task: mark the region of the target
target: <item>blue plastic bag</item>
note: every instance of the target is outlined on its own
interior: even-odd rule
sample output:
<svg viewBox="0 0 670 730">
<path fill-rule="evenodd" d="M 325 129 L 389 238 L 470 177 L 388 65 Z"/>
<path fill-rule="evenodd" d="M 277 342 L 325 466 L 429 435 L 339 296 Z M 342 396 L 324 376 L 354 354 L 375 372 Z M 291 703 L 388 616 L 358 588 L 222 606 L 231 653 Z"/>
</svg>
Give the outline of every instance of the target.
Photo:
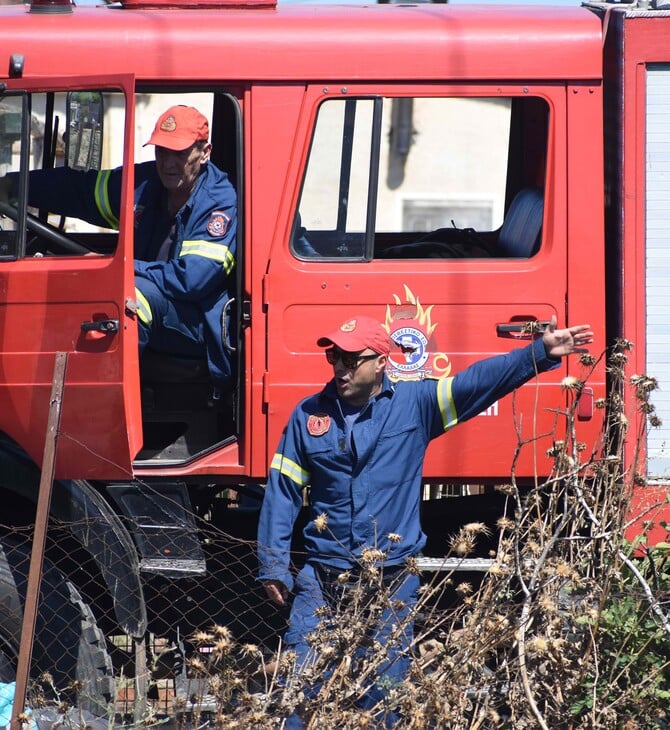
<svg viewBox="0 0 670 730">
<path fill-rule="evenodd" d="M 0 727 L 9 727 L 12 717 L 13 704 L 16 685 L 15 681 L 10 683 L 0 683 Z M 35 729 L 35 725 L 31 718 L 30 727 Z M 30 709 L 25 712 L 31 713 Z"/>
</svg>

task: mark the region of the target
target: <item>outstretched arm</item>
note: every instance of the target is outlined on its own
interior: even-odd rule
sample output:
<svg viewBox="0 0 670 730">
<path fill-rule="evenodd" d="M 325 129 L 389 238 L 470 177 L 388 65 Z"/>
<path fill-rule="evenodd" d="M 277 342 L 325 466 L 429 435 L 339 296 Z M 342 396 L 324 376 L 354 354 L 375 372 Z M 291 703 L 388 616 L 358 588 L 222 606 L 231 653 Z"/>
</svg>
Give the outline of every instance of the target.
<svg viewBox="0 0 670 730">
<path fill-rule="evenodd" d="M 443 378 L 438 381 L 437 400 L 439 404 L 440 420 L 436 426 L 438 434 L 482 412 L 495 401 L 522 385 L 537 374 L 559 367 L 562 358 L 566 355 L 588 353 L 587 345 L 593 342 L 594 334 L 587 325 L 578 325 L 558 330 L 556 318 L 552 318 L 541 338 L 524 348 L 514 349 L 507 353 L 478 361 L 452 377 Z"/>
<path fill-rule="evenodd" d="M 573 326 L 562 329 L 557 329 L 557 320 L 554 315 L 551 321 L 545 330 L 542 338 L 547 356 L 554 359 L 558 359 L 571 354 L 588 353 L 587 345 L 593 342 L 594 333 L 588 329 L 590 325 L 586 324 Z"/>
</svg>

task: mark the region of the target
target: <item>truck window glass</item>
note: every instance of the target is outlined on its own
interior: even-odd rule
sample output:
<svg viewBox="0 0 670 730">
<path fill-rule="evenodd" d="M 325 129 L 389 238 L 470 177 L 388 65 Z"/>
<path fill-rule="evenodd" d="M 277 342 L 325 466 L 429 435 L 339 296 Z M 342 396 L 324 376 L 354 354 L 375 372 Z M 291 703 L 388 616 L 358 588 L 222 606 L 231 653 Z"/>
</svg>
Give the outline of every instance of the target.
<svg viewBox="0 0 670 730">
<path fill-rule="evenodd" d="M 548 106 L 542 99 L 474 97 L 412 98 L 384 98 L 376 151 L 372 99 L 333 99 L 325 101 L 319 109 L 291 239 L 293 254 L 302 259 L 351 260 L 426 258 L 524 258 L 534 255 L 540 248 L 547 144 Z M 373 210 L 374 234 L 366 240 L 366 226 Z"/>
<path fill-rule="evenodd" d="M 109 217 L 102 219 L 96 200 L 78 193 L 82 176 L 96 177 L 99 167 L 114 168 L 123 164 L 124 117 L 125 105 L 122 94 L 113 92 L 83 91 L 72 95 L 65 92 L 54 92 L 8 95 L 3 98 L 0 108 L 0 171 L 5 187 L 3 197 L 7 197 L 0 222 L 2 230 L 1 253 L 4 258 L 40 258 L 56 255 L 110 254 L 116 249 L 116 221 Z M 105 142 L 106 137 L 119 140 L 119 150 L 113 150 Z M 28 215 L 25 221 L 25 236 L 22 230 L 24 209 Z M 21 170 L 29 175 L 25 182 Z"/>
<path fill-rule="evenodd" d="M 347 258 L 362 257 L 366 226 L 372 130 L 373 104 L 371 100 L 353 100 L 326 102 L 320 108 L 309 157 L 293 241 L 296 254 L 303 257 Z"/>
<path fill-rule="evenodd" d="M 6 173 L 19 168 L 19 164 L 22 134 L 25 135 L 24 124 L 26 101 L 23 95 L 7 96 L 0 98 L 0 179 L 4 179 Z M 0 193 L 0 260 L 13 259 L 17 257 L 19 248 L 18 244 L 19 234 L 18 214 L 12 216 L 12 211 L 9 205 L 11 201 L 8 189 L 4 188 Z"/>
</svg>

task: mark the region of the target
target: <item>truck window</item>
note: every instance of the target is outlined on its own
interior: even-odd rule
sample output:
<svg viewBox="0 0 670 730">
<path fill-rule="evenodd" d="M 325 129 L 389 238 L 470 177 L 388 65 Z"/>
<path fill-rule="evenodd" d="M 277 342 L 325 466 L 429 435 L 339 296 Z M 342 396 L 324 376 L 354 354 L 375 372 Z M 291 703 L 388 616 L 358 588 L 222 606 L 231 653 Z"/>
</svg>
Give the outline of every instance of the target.
<svg viewBox="0 0 670 730">
<path fill-rule="evenodd" d="M 87 222 L 87 218 L 99 217 L 93 203 L 81 196 L 65 193 L 73 187 L 65 182 L 64 175 L 70 172 L 80 175 L 96 175 L 99 168 L 120 166 L 123 160 L 124 118 L 125 105 L 123 94 L 114 92 L 81 91 L 72 93 L 60 92 L 32 93 L 19 92 L 6 94 L 0 102 L 0 174 L 5 185 L 5 200 L 0 203 L 0 254 L 4 259 L 35 258 L 56 255 L 110 254 L 115 250 L 117 239 L 113 220 L 100 225 L 101 221 Z M 113 155 L 105 146 L 105 125 L 120 142 L 120 151 Z"/>
<path fill-rule="evenodd" d="M 354 260 L 424 258 L 488 258 L 531 257 L 541 246 L 544 177 L 546 164 L 548 105 L 543 100 L 517 97 L 476 97 L 412 98 L 385 98 L 331 99 L 320 104 L 291 239 L 293 253 L 301 259 Z"/>
</svg>

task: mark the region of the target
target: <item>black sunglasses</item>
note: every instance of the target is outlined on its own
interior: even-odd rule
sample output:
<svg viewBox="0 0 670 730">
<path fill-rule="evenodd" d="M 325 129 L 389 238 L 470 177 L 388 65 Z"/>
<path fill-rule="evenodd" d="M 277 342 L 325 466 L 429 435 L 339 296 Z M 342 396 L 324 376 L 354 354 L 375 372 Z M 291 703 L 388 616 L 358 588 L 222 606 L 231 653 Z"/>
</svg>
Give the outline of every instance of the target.
<svg viewBox="0 0 670 730">
<path fill-rule="evenodd" d="M 348 369 L 353 370 L 357 369 L 362 363 L 380 357 L 377 353 L 369 355 L 361 355 L 360 353 L 343 351 L 336 347 L 332 347 L 325 350 L 326 359 L 330 365 L 335 365 L 338 360 L 342 362 L 343 366 Z"/>
</svg>

